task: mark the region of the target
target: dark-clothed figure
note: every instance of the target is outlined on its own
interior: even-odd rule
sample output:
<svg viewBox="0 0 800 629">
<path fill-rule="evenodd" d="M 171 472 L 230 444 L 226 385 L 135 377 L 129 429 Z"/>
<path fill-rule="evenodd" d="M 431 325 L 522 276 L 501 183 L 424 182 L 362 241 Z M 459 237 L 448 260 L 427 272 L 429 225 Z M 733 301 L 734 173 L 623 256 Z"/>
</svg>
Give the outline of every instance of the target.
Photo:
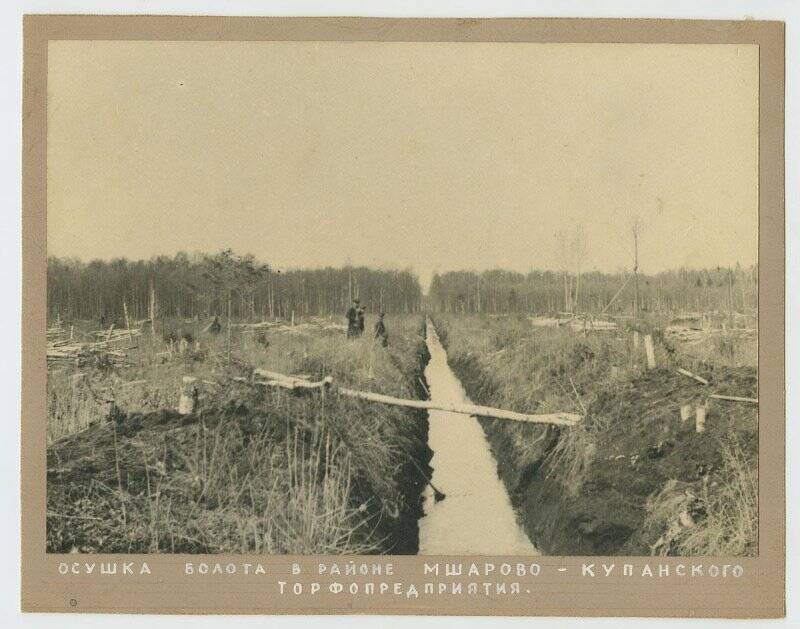
<svg viewBox="0 0 800 629">
<path fill-rule="evenodd" d="M 348 310 L 346 315 L 347 319 L 347 338 L 354 338 L 359 336 L 359 323 L 358 319 L 359 315 L 359 300 L 354 298 L 352 306 Z"/>
<path fill-rule="evenodd" d="M 375 340 L 379 341 L 383 347 L 388 347 L 388 333 L 384 321 L 384 313 L 380 312 L 378 321 L 375 324 L 374 331 L 375 329 Z"/>
<path fill-rule="evenodd" d="M 363 306 L 358 309 L 358 335 L 360 336 L 364 334 L 365 328 L 365 309 Z"/>
<path fill-rule="evenodd" d="M 222 327 L 219 321 L 219 320 L 218 316 L 215 316 L 213 321 L 209 329 L 209 331 L 213 334 L 218 334 L 221 330 Z"/>
</svg>

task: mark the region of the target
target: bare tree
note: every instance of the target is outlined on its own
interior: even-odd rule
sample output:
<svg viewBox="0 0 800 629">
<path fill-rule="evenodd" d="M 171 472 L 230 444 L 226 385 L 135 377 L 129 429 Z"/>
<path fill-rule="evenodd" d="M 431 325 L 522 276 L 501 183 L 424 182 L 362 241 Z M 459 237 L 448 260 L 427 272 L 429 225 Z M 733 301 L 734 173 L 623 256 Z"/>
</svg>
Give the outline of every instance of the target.
<svg viewBox="0 0 800 629">
<path fill-rule="evenodd" d="M 575 293 L 573 305 L 576 312 L 580 310 L 580 286 L 582 266 L 586 256 L 587 250 L 587 239 L 585 230 L 582 224 L 576 224 L 571 245 L 572 249 L 572 257 L 575 264 L 576 276 Z"/>
<path fill-rule="evenodd" d="M 226 300 L 227 330 L 227 361 L 230 366 L 231 348 L 232 302 L 232 295 L 235 291 L 240 295 L 244 294 L 249 295 L 256 285 L 261 285 L 269 270 L 269 266 L 257 263 L 253 255 L 246 255 L 242 256 L 234 254 L 232 250 L 226 249 L 215 255 L 206 258 L 202 274 L 204 279 L 214 288 L 221 300 Z"/>
<path fill-rule="evenodd" d="M 570 299 L 571 291 L 569 283 L 569 250 L 567 242 L 567 236 L 562 230 L 558 230 L 555 235 L 556 239 L 556 254 L 559 266 L 563 273 L 564 291 L 564 311 L 567 312 L 571 311 Z"/>
<path fill-rule="evenodd" d="M 634 322 L 637 320 L 640 306 L 640 297 L 638 275 L 638 263 L 639 239 L 642 229 L 642 222 L 639 215 L 635 214 L 631 221 L 631 230 L 634 241 L 634 264 L 633 268 L 635 293 L 634 302 Z"/>
</svg>

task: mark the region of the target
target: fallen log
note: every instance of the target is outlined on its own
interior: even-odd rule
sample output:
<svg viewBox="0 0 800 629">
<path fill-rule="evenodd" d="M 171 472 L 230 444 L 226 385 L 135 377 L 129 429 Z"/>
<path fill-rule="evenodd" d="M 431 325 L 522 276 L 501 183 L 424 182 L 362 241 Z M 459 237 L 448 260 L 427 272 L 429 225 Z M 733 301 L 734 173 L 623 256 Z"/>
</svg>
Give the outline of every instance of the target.
<svg viewBox="0 0 800 629">
<path fill-rule="evenodd" d="M 253 374 L 267 379 L 263 381 L 256 381 L 257 385 L 296 390 L 325 390 L 332 389 L 340 395 L 356 398 L 388 405 L 430 410 L 437 410 L 473 416 L 483 416 L 529 423 L 543 423 L 568 426 L 573 426 L 583 419 L 581 415 L 563 412 L 544 414 L 530 414 L 483 406 L 467 404 L 442 404 L 427 400 L 406 399 L 377 393 L 361 391 L 344 387 L 333 388 L 333 379 L 330 375 L 315 383 L 304 377 L 287 375 L 263 369 L 255 369 Z M 240 377 L 233 380 L 246 381 Z"/>
<path fill-rule="evenodd" d="M 330 376 L 326 377 L 319 381 L 315 382 L 310 381 L 307 377 L 301 376 L 292 376 L 266 370 L 262 369 L 255 369 L 253 374 L 267 379 L 263 381 L 256 381 L 257 384 L 265 386 L 282 388 L 290 390 L 303 389 L 328 389 L 332 384 L 334 379 Z"/>
<path fill-rule="evenodd" d="M 550 317 L 528 317 L 533 327 L 558 327 L 560 321 L 556 318 Z"/>
<path fill-rule="evenodd" d="M 330 387 L 333 381 L 332 377 L 329 376 L 322 380 L 315 382 L 299 379 L 295 379 L 256 381 L 256 384 L 264 386 L 282 388 L 290 390 L 307 389 L 307 390 L 326 389 Z"/>
<path fill-rule="evenodd" d="M 708 397 L 715 399 L 723 400 L 727 401 L 744 402 L 758 404 L 758 399 L 756 398 L 741 397 L 716 394 L 712 394 Z"/>
<path fill-rule="evenodd" d="M 381 394 L 360 391 L 342 387 L 338 387 L 337 392 L 343 395 L 389 405 L 449 412 L 474 416 L 484 416 L 530 423 L 543 423 L 570 426 L 576 425 L 583 417 L 577 414 L 564 412 L 544 414 L 529 414 L 484 406 L 464 404 L 446 404 L 438 403 L 428 400 L 418 400 L 399 398 Z"/>
<path fill-rule="evenodd" d="M 596 321 L 585 318 L 577 318 L 577 317 L 567 324 L 568 327 L 576 331 L 586 330 L 589 331 L 614 331 L 618 329 L 617 323 L 608 321 Z"/>
<path fill-rule="evenodd" d="M 704 385 L 708 385 L 709 383 L 707 380 L 687 370 L 681 368 L 677 368 L 676 371 L 680 374 L 691 378 Z"/>
</svg>

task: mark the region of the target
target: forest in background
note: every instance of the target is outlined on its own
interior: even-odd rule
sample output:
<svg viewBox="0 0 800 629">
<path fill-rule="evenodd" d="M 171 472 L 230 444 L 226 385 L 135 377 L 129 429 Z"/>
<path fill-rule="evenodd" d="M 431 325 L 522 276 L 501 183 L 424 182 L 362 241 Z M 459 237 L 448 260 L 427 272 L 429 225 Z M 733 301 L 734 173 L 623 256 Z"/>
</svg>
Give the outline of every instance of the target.
<svg viewBox="0 0 800 629">
<path fill-rule="evenodd" d="M 248 255 L 238 255 L 228 249 L 214 255 L 181 253 L 134 261 L 124 259 L 83 261 L 56 257 L 48 257 L 47 276 L 48 315 L 52 319 L 122 319 L 126 307 L 131 319 L 148 319 L 153 296 L 159 317 L 203 317 L 228 314 L 239 319 L 317 315 L 341 315 L 356 296 L 369 312 L 414 313 L 424 310 L 453 314 L 551 313 L 556 311 L 629 313 L 637 296 L 641 311 L 669 312 L 684 311 L 754 312 L 757 308 L 758 266 L 691 270 L 681 269 L 652 274 L 551 271 L 517 272 L 502 270 L 448 272 L 434 275 L 428 295 L 424 296 L 419 280 L 411 270 L 379 270 L 362 267 L 287 270 L 278 271 Z"/>
<path fill-rule="evenodd" d="M 479 273 L 468 271 L 450 272 L 434 276 L 429 293 L 431 310 L 451 314 L 467 314 L 546 313 L 559 311 L 578 312 L 602 312 L 630 314 L 637 296 L 640 310 L 655 312 L 699 311 L 752 312 L 757 309 L 758 287 L 758 266 L 737 267 L 719 267 L 712 269 L 676 269 L 651 275 L 627 273 L 604 273 L 596 271 L 581 273 L 569 273 L 562 271 L 532 271 L 527 274 L 503 270 L 492 270 Z"/>
<path fill-rule="evenodd" d="M 155 297 L 158 317 L 204 317 L 226 314 L 230 303 L 231 316 L 241 319 L 256 319 L 268 317 L 289 318 L 293 312 L 298 316 L 342 314 L 356 296 L 370 312 L 411 313 L 420 312 L 422 292 L 418 279 L 410 270 L 378 270 L 361 267 L 286 270 L 280 271 L 258 261 L 251 255 L 237 255 L 229 249 L 213 255 L 177 253 L 174 257 L 159 256 L 146 260 L 131 261 L 124 259 L 83 261 L 53 257 L 48 257 L 47 274 L 48 314 L 52 319 L 95 319 L 103 315 L 108 319 L 120 319 L 126 306 L 132 319 L 148 318 L 152 293 Z"/>
</svg>

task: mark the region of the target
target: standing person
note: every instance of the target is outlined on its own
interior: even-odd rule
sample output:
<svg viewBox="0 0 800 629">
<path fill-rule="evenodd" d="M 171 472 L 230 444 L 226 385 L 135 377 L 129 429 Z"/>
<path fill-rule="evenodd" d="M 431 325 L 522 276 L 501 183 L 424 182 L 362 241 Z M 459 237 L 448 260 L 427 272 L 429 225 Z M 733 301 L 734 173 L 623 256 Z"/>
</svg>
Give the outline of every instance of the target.
<svg viewBox="0 0 800 629">
<path fill-rule="evenodd" d="M 219 320 L 218 316 L 215 315 L 213 320 L 209 327 L 210 332 L 215 335 L 220 333 L 222 328 L 221 324 Z"/>
<path fill-rule="evenodd" d="M 375 324 L 374 328 L 375 334 L 374 338 L 381 343 L 382 347 L 388 347 L 388 333 L 385 326 L 384 319 L 385 313 L 381 312 L 379 315 L 378 321 Z"/>
<path fill-rule="evenodd" d="M 348 310 L 346 314 L 347 320 L 347 338 L 354 338 L 358 336 L 359 303 L 359 299 L 355 298 L 352 305 Z"/>
<path fill-rule="evenodd" d="M 362 305 L 358 310 L 358 336 L 362 336 L 365 330 L 365 309 Z"/>
</svg>

